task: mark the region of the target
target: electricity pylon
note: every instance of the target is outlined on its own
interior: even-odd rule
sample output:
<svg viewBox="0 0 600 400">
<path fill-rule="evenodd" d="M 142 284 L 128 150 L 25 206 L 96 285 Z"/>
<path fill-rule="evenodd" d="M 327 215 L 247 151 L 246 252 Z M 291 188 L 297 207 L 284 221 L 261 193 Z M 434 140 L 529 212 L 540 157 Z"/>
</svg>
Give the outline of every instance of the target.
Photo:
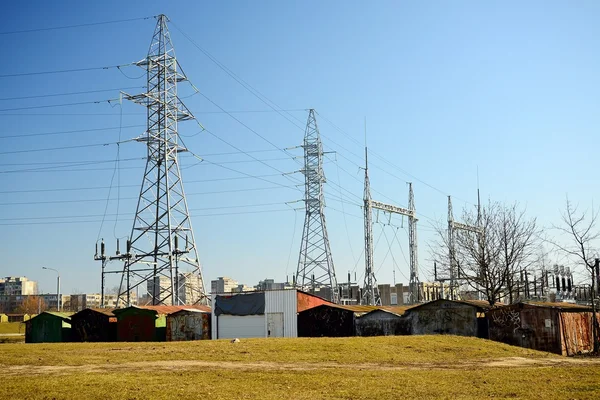
<svg viewBox="0 0 600 400">
<path fill-rule="evenodd" d="M 450 279 L 450 298 L 454 300 L 458 299 L 460 296 L 458 292 L 460 284 L 460 266 L 457 261 L 454 238 L 455 238 L 455 231 L 460 230 L 472 232 L 478 235 L 478 245 L 482 246 L 482 240 L 483 230 L 481 226 L 481 208 L 479 198 L 479 191 L 478 189 L 477 220 L 477 225 L 475 226 L 454 221 L 451 196 L 448 196 L 448 240 Z"/>
<path fill-rule="evenodd" d="M 421 295 L 419 291 L 418 262 L 417 239 L 417 222 L 413 189 L 412 183 L 408 182 L 409 188 L 409 207 L 408 209 L 372 200 L 370 193 L 370 183 L 368 173 L 368 157 L 367 150 L 365 147 L 365 180 L 364 203 L 365 245 L 365 278 L 363 286 L 363 290 L 362 303 L 366 305 L 381 305 L 381 300 L 374 271 L 373 254 L 372 209 L 380 210 L 386 213 L 403 215 L 408 217 L 410 268 L 410 275 L 409 288 L 410 292 L 409 303 L 414 304 L 421 300 Z"/>
<path fill-rule="evenodd" d="M 330 292 L 328 297 L 336 304 L 339 300 L 338 287 L 335 272 L 327 231 L 324 211 L 325 205 L 323 186 L 326 181 L 323 170 L 323 149 L 314 109 L 310 109 L 307 122 L 303 146 L 304 152 L 304 167 L 302 171 L 305 176 L 305 220 L 297 270 L 295 282 L 297 287 L 302 288 L 310 287 L 313 292 L 315 288 L 328 288 Z"/>
<path fill-rule="evenodd" d="M 178 122 L 195 119 L 192 114 L 177 97 L 177 83 L 187 80 L 177 61 L 167 26 L 168 18 L 164 15 L 159 15 L 147 57 L 136 64 L 147 71 L 147 92 L 136 95 L 126 95 L 126 98 L 147 107 L 147 129 L 143 137 L 136 139 L 147 144 L 147 161 L 130 238 L 127 245 L 127 252 L 117 258 L 124 260 L 118 297 L 118 301 L 130 305 L 130 291 L 145 283 L 153 305 L 172 305 L 202 303 L 206 302 L 205 288 L 179 166 L 178 154 L 188 150 L 179 144 Z"/>
<path fill-rule="evenodd" d="M 361 302 L 366 305 L 381 305 L 381 301 L 377 282 L 373 268 L 373 242 L 372 219 L 372 202 L 370 192 L 370 184 L 368 172 L 368 158 L 367 149 L 365 146 L 365 171 L 364 194 L 363 200 L 364 202 L 364 227 L 365 249 L 365 274 L 363 286 L 363 290 Z"/>
</svg>

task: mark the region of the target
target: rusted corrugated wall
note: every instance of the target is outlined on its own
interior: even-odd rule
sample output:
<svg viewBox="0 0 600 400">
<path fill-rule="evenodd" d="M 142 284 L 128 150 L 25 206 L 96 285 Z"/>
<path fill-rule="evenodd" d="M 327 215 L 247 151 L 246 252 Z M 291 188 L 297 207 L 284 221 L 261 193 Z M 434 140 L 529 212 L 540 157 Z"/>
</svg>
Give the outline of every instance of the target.
<svg viewBox="0 0 600 400">
<path fill-rule="evenodd" d="M 588 353 L 593 350 L 592 312 L 561 312 L 559 316 L 560 318 L 561 350 L 562 355 L 570 356 L 584 353 Z M 597 313 L 597 319 L 600 320 L 600 313 Z"/>
<path fill-rule="evenodd" d="M 515 304 L 491 310 L 487 313 L 489 324 L 489 331 L 490 339 L 517 346 L 555 353 L 561 354 L 558 314 L 558 309 L 549 308 L 535 307 L 524 304 Z"/>
<path fill-rule="evenodd" d="M 587 351 L 592 347 L 591 323 L 591 313 L 584 310 L 561 309 L 554 307 L 520 303 L 488 311 L 490 339 L 517 346 L 564 355 L 571 355 Z"/>
<path fill-rule="evenodd" d="M 166 324 L 166 341 L 183 341 L 209 339 L 211 338 L 211 328 L 210 324 L 211 318 L 211 314 L 209 313 L 189 311 L 181 311 L 167 316 Z"/>
</svg>

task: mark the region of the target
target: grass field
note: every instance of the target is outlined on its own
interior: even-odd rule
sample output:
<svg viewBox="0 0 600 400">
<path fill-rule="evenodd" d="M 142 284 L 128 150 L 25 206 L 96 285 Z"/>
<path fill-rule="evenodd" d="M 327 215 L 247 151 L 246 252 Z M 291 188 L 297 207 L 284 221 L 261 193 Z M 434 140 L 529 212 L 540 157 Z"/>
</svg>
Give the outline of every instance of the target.
<svg viewBox="0 0 600 400">
<path fill-rule="evenodd" d="M 25 334 L 25 324 L 20 322 L 8 322 L 4 323 L 0 323 L 0 335 L 5 334 L 21 333 Z"/>
<path fill-rule="evenodd" d="M 0 365 L 3 377 L 0 398 L 70 399 L 74 398 L 129 399 L 206 398 L 213 399 L 393 399 L 406 397 L 419 398 L 469 399 L 484 398 L 536 398 L 600 399 L 600 359 L 569 358 L 518 348 L 479 339 L 447 336 L 400 336 L 396 337 L 357 338 L 244 339 L 235 344 L 225 340 L 170 343 L 104 343 L 0 344 Z"/>
</svg>

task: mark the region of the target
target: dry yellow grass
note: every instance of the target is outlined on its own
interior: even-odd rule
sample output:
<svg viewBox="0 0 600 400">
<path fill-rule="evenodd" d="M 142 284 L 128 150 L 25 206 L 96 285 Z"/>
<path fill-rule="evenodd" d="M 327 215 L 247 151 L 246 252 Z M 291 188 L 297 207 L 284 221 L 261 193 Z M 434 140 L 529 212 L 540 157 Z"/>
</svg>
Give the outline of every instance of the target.
<svg viewBox="0 0 600 400">
<path fill-rule="evenodd" d="M 228 341 L 207 341 L 172 343 L 112 343 L 94 344 L 78 343 L 26 345 L 0 345 L 0 366 L 3 372 L 3 382 L 0 398 L 65 399 L 77 398 L 128 399 L 206 398 L 217 399 L 392 399 L 410 396 L 416 398 L 582 398 L 596 399 L 600 397 L 600 364 L 598 360 L 565 358 L 478 339 L 447 336 L 406 336 L 402 337 L 293 339 L 255 339 L 233 344 Z"/>
<path fill-rule="evenodd" d="M 0 323 L 0 334 L 26 333 L 25 332 L 25 323 L 17 322 L 3 322 L 5 323 Z"/>
</svg>

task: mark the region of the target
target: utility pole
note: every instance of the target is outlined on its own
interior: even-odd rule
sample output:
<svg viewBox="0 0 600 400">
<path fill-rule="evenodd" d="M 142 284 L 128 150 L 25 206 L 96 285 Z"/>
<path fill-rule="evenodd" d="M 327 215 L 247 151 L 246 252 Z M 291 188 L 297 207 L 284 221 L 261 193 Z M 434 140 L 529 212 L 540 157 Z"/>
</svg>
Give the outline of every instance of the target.
<svg viewBox="0 0 600 400">
<path fill-rule="evenodd" d="M 51 268 L 43 266 L 42 269 L 49 270 L 51 270 L 57 273 L 57 288 L 56 292 L 57 300 L 57 311 L 60 312 L 61 310 L 61 304 L 60 285 L 60 275 L 59 271 L 53 268 Z"/>
<path fill-rule="evenodd" d="M 178 154 L 188 150 L 179 144 L 178 122 L 196 119 L 177 96 L 177 83 L 187 80 L 177 61 L 167 26 L 168 18 L 161 14 L 158 18 L 147 57 L 136 64 L 147 71 L 147 92 L 136 95 L 125 95 L 126 99 L 147 107 L 147 131 L 137 140 L 147 145 L 147 160 L 126 255 L 121 255 L 118 250 L 116 256 L 110 258 L 125 261 L 121 271 L 109 271 L 104 273 L 121 273 L 121 280 L 117 302 L 131 305 L 131 292 L 144 284 L 152 298 L 152 305 L 167 305 L 207 303 L 203 278 L 181 175 Z M 179 267 L 191 271 L 185 273 L 184 284 L 180 283 L 178 271 Z M 184 250 L 177 248 L 176 243 L 186 242 Z M 184 298 L 178 297 L 183 290 Z"/>
<path fill-rule="evenodd" d="M 302 171 L 305 176 L 305 219 L 295 282 L 297 287 L 303 289 L 309 282 L 314 293 L 315 288 L 329 288 L 329 299 L 335 303 L 339 302 L 339 291 L 328 237 L 324 210 L 325 202 L 323 187 L 326 181 L 323 169 L 323 149 L 314 109 L 310 109 L 307 122 L 303 146 L 304 152 L 304 167 Z"/>
</svg>

